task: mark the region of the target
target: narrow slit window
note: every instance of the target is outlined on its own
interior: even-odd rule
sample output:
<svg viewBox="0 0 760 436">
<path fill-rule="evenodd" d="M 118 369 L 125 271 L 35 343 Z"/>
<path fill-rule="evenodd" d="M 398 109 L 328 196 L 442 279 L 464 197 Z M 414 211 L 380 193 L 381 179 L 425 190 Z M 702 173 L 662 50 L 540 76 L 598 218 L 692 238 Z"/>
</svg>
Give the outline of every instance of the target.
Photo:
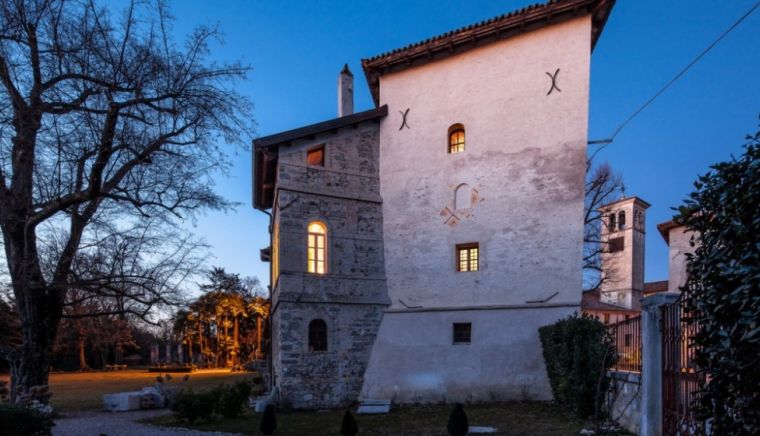
<svg viewBox="0 0 760 436">
<path fill-rule="evenodd" d="M 613 213 L 609 215 L 608 228 L 609 231 L 614 232 L 616 229 L 616 215 Z"/>
<path fill-rule="evenodd" d="M 471 331 L 472 333 L 471 323 L 453 323 L 453 344 L 471 344 Z"/>
<path fill-rule="evenodd" d="M 325 321 L 321 319 L 314 319 L 309 324 L 308 336 L 309 346 L 309 352 L 322 351 L 327 351 L 327 325 Z"/>
<path fill-rule="evenodd" d="M 467 244 L 457 245 L 456 251 L 457 257 L 457 271 L 462 272 L 467 272 L 478 271 L 479 267 L 479 247 L 477 243 Z"/>
<path fill-rule="evenodd" d="M 307 244 L 307 270 L 309 273 L 320 274 L 326 274 L 326 229 L 325 225 L 319 222 L 313 222 L 308 225 Z"/>
<path fill-rule="evenodd" d="M 618 215 L 618 226 L 619 230 L 624 230 L 626 225 L 626 215 L 624 211 L 620 211 Z"/>
<path fill-rule="evenodd" d="M 307 161 L 308 165 L 324 167 L 324 144 L 307 152 Z"/>
<path fill-rule="evenodd" d="M 465 149 L 465 132 L 464 127 L 460 124 L 453 124 L 449 129 L 449 146 L 448 150 L 450 154 L 463 152 Z"/>
</svg>

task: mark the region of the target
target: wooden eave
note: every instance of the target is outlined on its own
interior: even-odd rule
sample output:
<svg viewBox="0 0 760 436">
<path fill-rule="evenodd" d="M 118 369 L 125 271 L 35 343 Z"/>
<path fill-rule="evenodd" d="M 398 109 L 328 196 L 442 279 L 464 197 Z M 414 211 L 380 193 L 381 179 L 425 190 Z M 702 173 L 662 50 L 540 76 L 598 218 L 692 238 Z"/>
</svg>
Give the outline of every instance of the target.
<svg viewBox="0 0 760 436">
<path fill-rule="evenodd" d="M 289 146 L 293 141 L 310 138 L 316 138 L 317 135 L 329 132 L 336 132 L 342 128 L 356 126 L 361 123 L 378 119 L 386 116 L 388 112 L 388 107 L 384 105 L 373 109 L 318 123 L 295 129 L 255 139 L 253 143 L 253 204 L 255 208 L 265 210 L 272 207 L 277 164 L 280 146 Z"/>
<path fill-rule="evenodd" d="M 379 104 L 379 79 L 382 75 L 421 65 L 448 57 L 490 43 L 583 15 L 590 14 L 592 18 L 591 44 L 593 49 L 602 31 L 616 0 L 552 0 L 546 3 L 533 5 L 431 38 L 370 58 L 362 60 L 362 65 L 375 105 Z"/>
</svg>

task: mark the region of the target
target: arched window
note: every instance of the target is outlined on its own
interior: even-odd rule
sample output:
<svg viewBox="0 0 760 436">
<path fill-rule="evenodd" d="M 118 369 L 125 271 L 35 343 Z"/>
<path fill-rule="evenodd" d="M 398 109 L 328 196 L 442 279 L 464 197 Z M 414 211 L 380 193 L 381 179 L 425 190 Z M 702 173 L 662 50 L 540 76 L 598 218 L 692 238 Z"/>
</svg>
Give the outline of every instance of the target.
<svg viewBox="0 0 760 436">
<path fill-rule="evenodd" d="M 619 230 L 621 230 L 625 229 L 626 221 L 626 215 L 624 211 L 620 211 L 618 215 L 618 226 Z"/>
<path fill-rule="evenodd" d="M 309 323 L 308 332 L 309 338 L 308 336 L 309 351 L 313 352 L 316 351 L 327 351 L 327 325 L 325 321 L 321 319 L 314 319 Z"/>
<path fill-rule="evenodd" d="M 463 183 L 456 188 L 455 193 L 455 210 L 469 209 L 471 207 L 472 195 L 472 191 L 467 183 Z"/>
<path fill-rule="evenodd" d="M 608 222 L 608 229 L 610 232 L 615 231 L 616 227 L 616 215 L 613 213 L 609 215 Z"/>
<path fill-rule="evenodd" d="M 323 223 L 315 221 L 308 224 L 308 234 L 307 251 L 308 255 L 307 270 L 309 273 L 322 274 L 326 274 L 326 257 L 327 253 L 326 244 L 326 227 Z"/>
<path fill-rule="evenodd" d="M 456 153 L 463 152 L 465 148 L 465 132 L 463 124 L 454 124 L 449 128 L 448 137 L 448 150 L 450 154 Z"/>
</svg>

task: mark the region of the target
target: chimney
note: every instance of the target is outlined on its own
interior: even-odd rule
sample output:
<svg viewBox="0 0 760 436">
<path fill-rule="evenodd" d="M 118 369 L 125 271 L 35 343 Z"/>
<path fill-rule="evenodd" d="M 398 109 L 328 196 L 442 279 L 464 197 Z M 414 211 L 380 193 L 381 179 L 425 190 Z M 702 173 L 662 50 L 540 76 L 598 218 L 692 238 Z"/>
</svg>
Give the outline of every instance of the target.
<svg viewBox="0 0 760 436">
<path fill-rule="evenodd" d="M 338 83 L 338 117 L 341 117 L 353 114 L 353 75 L 349 69 L 347 63 L 339 74 Z"/>
</svg>

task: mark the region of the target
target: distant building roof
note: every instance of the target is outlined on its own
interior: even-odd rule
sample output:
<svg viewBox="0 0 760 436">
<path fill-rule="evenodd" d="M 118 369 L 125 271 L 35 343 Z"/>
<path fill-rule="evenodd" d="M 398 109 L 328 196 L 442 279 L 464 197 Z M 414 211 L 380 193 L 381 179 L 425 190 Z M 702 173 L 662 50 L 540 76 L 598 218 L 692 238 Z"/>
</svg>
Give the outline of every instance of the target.
<svg viewBox="0 0 760 436">
<path fill-rule="evenodd" d="M 668 292 L 668 284 L 669 284 L 668 280 L 659 281 L 651 282 L 644 283 L 644 287 L 643 292 L 645 296 L 655 293 L 664 292 Z"/>
<path fill-rule="evenodd" d="M 597 290 L 586 291 L 582 293 L 581 307 L 582 311 L 594 311 L 617 312 L 636 314 L 640 313 L 640 311 L 635 309 L 631 309 L 611 304 L 605 303 L 600 301 L 600 296 L 598 288 Z"/>
<path fill-rule="evenodd" d="M 592 25 L 591 44 L 593 49 L 602 31 L 613 6 L 616 0 L 552 0 L 545 3 L 536 4 L 430 38 L 363 60 L 362 64 L 375 104 L 379 104 L 379 77 L 385 74 L 445 58 L 490 43 L 508 38 L 516 35 L 587 14 L 592 15 Z"/>
<path fill-rule="evenodd" d="M 619 203 L 628 201 L 632 201 L 641 205 L 645 209 L 646 209 L 652 206 L 649 203 L 637 196 L 630 197 L 624 197 L 614 201 L 605 204 L 599 207 L 600 210 L 606 210 Z"/>
</svg>

